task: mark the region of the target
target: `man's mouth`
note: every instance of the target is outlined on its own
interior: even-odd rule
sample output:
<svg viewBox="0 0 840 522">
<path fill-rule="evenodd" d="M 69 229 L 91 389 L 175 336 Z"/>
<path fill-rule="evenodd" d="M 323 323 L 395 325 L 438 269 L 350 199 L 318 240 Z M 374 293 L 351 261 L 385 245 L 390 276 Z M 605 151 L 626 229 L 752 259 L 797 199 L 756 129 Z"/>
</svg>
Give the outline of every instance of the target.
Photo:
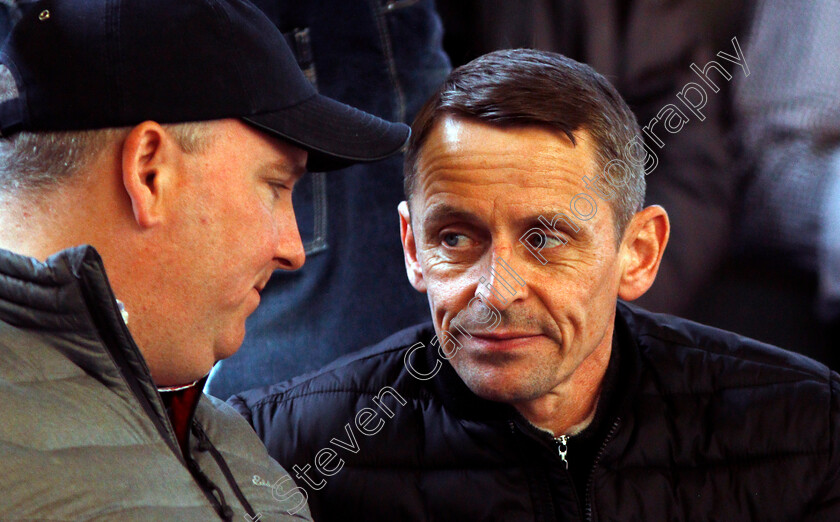
<svg viewBox="0 0 840 522">
<path fill-rule="evenodd" d="M 254 287 L 257 291 L 260 295 L 264 289 L 267 285 L 270 278 L 266 278 L 266 279 L 259 281 Z"/>
<path fill-rule="evenodd" d="M 470 332 L 472 336 L 490 340 L 504 340 L 517 338 L 534 337 L 542 334 L 539 332 L 529 332 L 507 331 L 491 331 L 493 332 L 474 333 Z"/>
<path fill-rule="evenodd" d="M 472 338 L 467 341 L 472 344 L 477 348 L 490 351 L 499 350 L 510 350 L 526 346 L 543 336 L 542 333 L 536 332 L 502 331 L 492 331 L 494 332 L 472 333 L 471 331 Z"/>
</svg>

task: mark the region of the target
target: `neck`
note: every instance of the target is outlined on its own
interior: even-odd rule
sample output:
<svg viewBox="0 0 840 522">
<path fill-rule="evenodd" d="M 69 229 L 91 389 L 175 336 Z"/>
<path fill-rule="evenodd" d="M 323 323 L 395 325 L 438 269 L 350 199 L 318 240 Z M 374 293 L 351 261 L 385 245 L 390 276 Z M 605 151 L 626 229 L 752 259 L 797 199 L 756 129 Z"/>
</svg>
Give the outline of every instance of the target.
<svg viewBox="0 0 840 522">
<path fill-rule="evenodd" d="M 0 248 L 43 261 L 51 255 L 63 249 L 83 243 L 75 232 L 83 227 L 69 225 L 78 221 L 77 211 L 81 202 L 69 191 L 62 191 L 59 198 L 57 192 L 4 195 L 0 196 Z"/>
<path fill-rule="evenodd" d="M 581 362 L 569 378 L 546 394 L 535 399 L 514 404 L 515 408 L 532 424 L 557 436 L 568 434 L 572 435 L 584 429 L 593 419 L 605 373 L 610 360 L 613 332 L 611 327 L 596 349 Z"/>
</svg>

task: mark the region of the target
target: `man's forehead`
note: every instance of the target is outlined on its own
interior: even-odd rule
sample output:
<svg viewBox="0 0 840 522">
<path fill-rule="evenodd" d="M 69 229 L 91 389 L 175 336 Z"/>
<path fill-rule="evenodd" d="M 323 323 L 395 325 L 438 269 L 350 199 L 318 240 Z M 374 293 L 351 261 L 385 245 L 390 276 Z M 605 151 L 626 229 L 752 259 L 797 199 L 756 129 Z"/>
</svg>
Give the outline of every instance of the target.
<svg viewBox="0 0 840 522">
<path fill-rule="evenodd" d="M 217 152 L 222 154 L 231 149 L 236 153 L 245 155 L 252 160 L 261 174 L 272 175 L 280 174 L 299 178 L 306 172 L 307 152 L 290 142 L 253 127 L 237 119 L 228 119 L 213 121 L 216 134 L 222 139 L 214 141 L 214 145 L 218 147 Z"/>
<path fill-rule="evenodd" d="M 492 147 L 500 152 L 514 150 L 521 151 L 524 147 L 536 154 L 568 153 L 575 152 L 581 155 L 590 155 L 595 151 L 594 140 L 586 129 L 578 129 L 573 132 L 575 143 L 571 141 L 565 132 L 547 124 L 503 123 L 489 122 L 470 117 L 448 114 L 441 117 L 433 124 L 421 146 L 420 155 L 427 155 L 431 149 L 438 153 L 440 147 L 451 153 L 465 152 L 478 146 Z"/>
<path fill-rule="evenodd" d="M 591 137 L 584 131 L 577 133 L 575 145 L 561 132 L 554 132 L 538 125 L 503 127 L 455 117 L 447 117 L 440 120 L 430 132 L 418 159 L 418 193 L 425 198 L 440 192 L 451 192 L 508 198 L 514 200 L 519 196 L 532 197 L 545 193 L 571 192 L 571 196 L 583 188 L 582 178 L 594 168 L 594 157 Z"/>
</svg>

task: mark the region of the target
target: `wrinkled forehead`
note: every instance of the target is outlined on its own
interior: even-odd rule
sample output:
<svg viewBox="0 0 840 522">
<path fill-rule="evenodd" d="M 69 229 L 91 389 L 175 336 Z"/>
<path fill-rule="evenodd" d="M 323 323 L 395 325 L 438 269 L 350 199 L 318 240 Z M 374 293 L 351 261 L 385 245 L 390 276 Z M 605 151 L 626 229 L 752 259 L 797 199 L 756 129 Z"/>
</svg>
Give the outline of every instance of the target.
<svg viewBox="0 0 840 522">
<path fill-rule="evenodd" d="M 578 194 L 585 192 L 585 176 L 591 178 L 595 167 L 594 143 L 588 133 L 582 131 L 575 133 L 575 145 L 565 135 L 540 126 L 499 126 L 446 116 L 431 131 L 420 152 L 417 164 L 417 180 L 412 196 L 412 210 L 421 212 L 442 205 L 450 207 L 473 208 L 478 211 L 532 214 L 535 210 L 564 207 Z"/>
</svg>

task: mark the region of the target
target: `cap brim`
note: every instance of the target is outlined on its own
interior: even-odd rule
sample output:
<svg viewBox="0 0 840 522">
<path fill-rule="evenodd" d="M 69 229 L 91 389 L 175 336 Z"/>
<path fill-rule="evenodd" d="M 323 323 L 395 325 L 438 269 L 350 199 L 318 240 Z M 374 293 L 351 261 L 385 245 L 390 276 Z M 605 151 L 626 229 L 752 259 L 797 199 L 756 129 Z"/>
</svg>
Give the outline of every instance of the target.
<svg viewBox="0 0 840 522">
<path fill-rule="evenodd" d="M 284 139 L 308 151 L 309 155 L 307 169 L 314 172 L 336 170 L 356 163 L 377 161 L 400 151 L 409 138 L 411 128 L 401 123 L 392 123 L 321 95 L 317 94 L 300 103 L 278 111 L 242 117 L 244 121 L 264 131 Z"/>
</svg>

